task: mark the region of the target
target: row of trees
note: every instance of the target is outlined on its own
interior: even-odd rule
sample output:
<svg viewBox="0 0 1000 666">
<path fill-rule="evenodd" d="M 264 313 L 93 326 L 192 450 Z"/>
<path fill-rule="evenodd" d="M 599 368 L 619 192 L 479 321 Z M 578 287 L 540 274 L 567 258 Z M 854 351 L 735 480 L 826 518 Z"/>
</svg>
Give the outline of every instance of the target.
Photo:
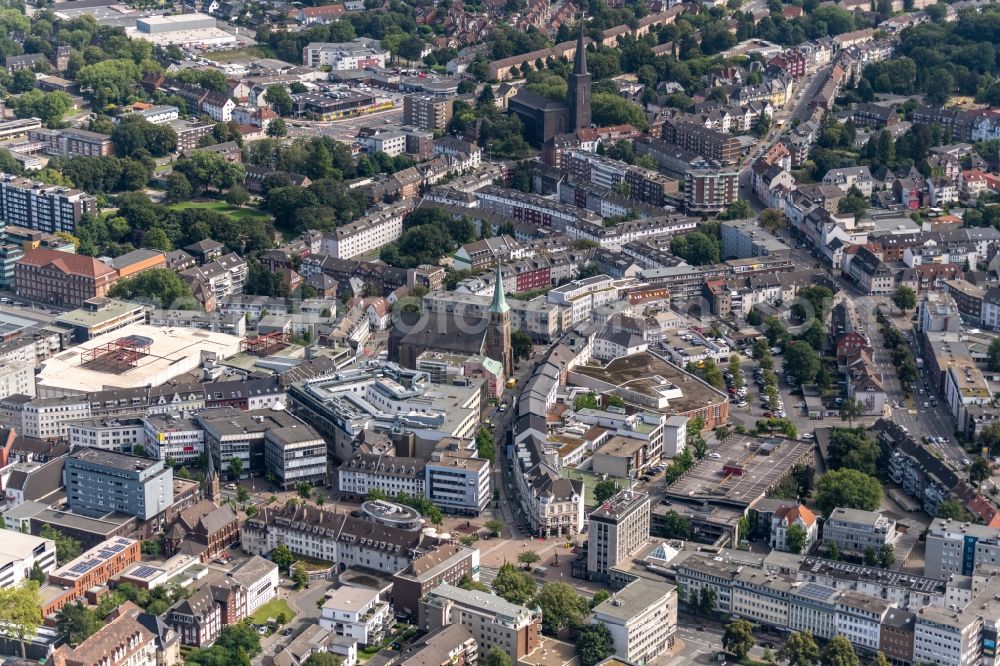
<svg viewBox="0 0 1000 666">
<path fill-rule="evenodd" d="M 793 632 L 776 656 L 791 666 L 861 666 L 861 661 L 854 647 L 844 635 L 834 636 L 821 650 L 810 632 Z M 735 656 L 742 661 L 756 644 L 752 631 L 752 626 L 747 620 L 737 619 L 726 625 L 722 641 L 724 649 Z M 878 652 L 874 658 L 869 662 L 869 666 L 889 666 L 889 662 L 884 653 Z"/>
<path fill-rule="evenodd" d="M 511 603 L 538 607 L 542 610 L 543 632 L 554 636 L 567 629 L 576 634 L 577 653 L 583 666 L 592 666 L 613 654 L 614 644 L 609 631 L 604 624 L 587 624 L 590 611 L 610 596 L 605 592 L 600 592 L 590 601 L 579 595 L 571 585 L 559 582 L 547 582 L 539 588 L 533 575 L 526 571 L 519 571 L 509 562 L 501 566 L 493 583 L 493 592 Z M 525 551 L 519 559 L 524 562 L 538 561 L 538 555 L 532 551 Z"/>
</svg>

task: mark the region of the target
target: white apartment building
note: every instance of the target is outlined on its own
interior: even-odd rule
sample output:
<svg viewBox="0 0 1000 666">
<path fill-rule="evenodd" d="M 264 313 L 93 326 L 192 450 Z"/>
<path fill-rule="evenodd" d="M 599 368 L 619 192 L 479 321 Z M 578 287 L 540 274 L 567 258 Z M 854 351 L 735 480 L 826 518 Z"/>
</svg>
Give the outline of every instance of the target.
<svg viewBox="0 0 1000 666">
<path fill-rule="evenodd" d="M 649 496 L 629 490 L 622 490 L 599 506 L 590 515 L 588 533 L 588 547 L 587 576 L 592 580 L 609 580 L 609 570 L 625 561 L 649 541 L 651 513 Z"/>
<path fill-rule="evenodd" d="M 406 150 L 407 137 L 406 133 L 399 130 L 388 130 L 366 138 L 365 142 L 368 147 L 368 151 L 372 153 L 382 152 L 390 156 L 397 156 L 403 154 Z"/>
<path fill-rule="evenodd" d="M 490 461 L 451 451 L 435 451 L 424 467 L 424 485 L 426 497 L 444 511 L 475 515 L 479 515 L 487 506 L 492 496 L 490 486 L 491 468 Z"/>
<path fill-rule="evenodd" d="M 896 522 L 880 512 L 866 511 L 837 507 L 824 524 L 823 537 L 824 544 L 836 543 L 840 552 L 863 552 L 870 547 L 876 549 L 895 543 L 898 536 L 896 529 Z"/>
<path fill-rule="evenodd" d="M 232 570 L 231 577 L 243 586 L 246 592 L 245 598 L 246 606 L 245 616 L 252 614 L 261 606 L 277 596 L 280 583 L 278 567 L 274 562 L 256 555 Z"/>
<path fill-rule="evenodd" d="M 193 419 L 167 414 L 148 415 L 142 420 L 145 439 L 145 448 L 148 455 L 161 460 L 172 458 L 180 463 L 195 462 L 204 450 L 205 432 Z"/>
<path fill-rule="evenodd" d="M 802 553 L 806 553 L 817 538 L 818 524 L 815 514 L 803 505 L 791 507 L 784 507 L 775 512 L 772 517 L 771 532 L 771 548 L 782 551 L 789 551 L 788 533 L 790 528 L 794 525 L 803 529 L 806 534 L 806 540 L 801 550 Z"/>
<path fill-rule="evenodd" d="M 550 290 L 547 295 L 547 300 L 552 303 L 572 307 L 572 325 L 589 321 L 593 309 L 618 299 L 618 291 L 615 279 L 602 274 L 569 283 Z"/>
<path fill-rule="evenodd" d="M 35 376 L 33 364 L 12 360 L 0 361 L 0 399 L 11 395 L 20 394 L 31 396 L 36 396 Z"/>
<path fill-rule="evenodd" d="M 73 422 L 68 425 L 68 439 L 72 450 L 82 446 L 104 449 L 118 452 L 131 453 L 136 445 L 145 445 L 146 436 L 142 419 L 87 419 L 77 422 Z"/>
<path fill-rule="evenodd" d="M 329 593 L 322 607 L 319 622 L 321 627 L 338 635 L 356 639 L 359 644 L 366 646 L 381 641 L 387 630 L 395 622 L 390 604 L 382 600 L 378 590 L 345 585 Z"/>
<path fill-rule="evenodd" d="M 378 489 L 385 491 L 391 498 L 403 491 L 411 496 L 425 494 L 425 462 L 422 458 L 399 457 L 392 455 L 391 451 L 362 446 L 347 460 L 342 464 L 336 473 L 338 491 L 343 494 L 363 498 L 372 490 Z"/>
<path fill-rule="evenodd" d="M 56 551 L 54 541 L 8 529 L 0 529 L 0 588 L 6 589 L 19 586 L 22 582 L 28 579 L 36 563 L 46 575 L 56 569 Z"/>
<path fill-rule="evenodd" d="M 281 544 L 286 544 L 294 554 L 345 566 L 358 565 L 392 575 L 406 568 L 418 554 L 421 536 L 420 532 L 383 526 L 363 519 L 310 506 L 290 506 L 276 509 L 268 508 L 242 524 L 240 534 L 243 551 L 262 556 Z"/>
<path fill-rule="evenodd" d="M 939 608 L 929 607 L 918 611 L 914 627 L 913 664 L 934 664 L 940 666 L 969 666 L 981 663 L 983 618 L 975 613 Z"/>
<path fill-rule="evenodd" d="M 673 642 L 677 627 L 677 591 L 675 586 L 654 580 L 641 578 L 628 585 L 594 608 L 590 624 L 604 624 L 610 631 L 614 641 L 614 655 L 632 663 L 647 663 L 664 653 Z"/>
<path fill-rule="evenodd" d="M 127 115 L 139 116 L 152 124 L 160 124 L 179 119 L 179 108 L 171 105 L 155 105 L 148 108 L 128 111 Z"/>
<path fill-rule="evenodd" d="M 927 532 L 924 576 L 946 579 L 953 574 L 972 575 L 979 565 L 1000 565 L 1000 528 L 991 527 L 954 520 L 937 518 L 932 522 Z"/>
<path fill-rule="evenodd" d="M 287 490 L 294 489 L 299 483 L 307 483 L 311 485 L 327 485 L 327 448 L 325 440 L 308 425 L 300 422 L 292 425 L 268 430 L 265 436 L 265 466 L 268 472 L 274 475 L 276 484 Z"/>
<path fill-rule="evenodd" d="M 386 245 L 399 239 L 403 231 L 403 218 L 410 209 L 409 205 L 389 207 L 381 211 L 364 217 L 354 222 L 337 228 L 330 234 L 324 237 L 322 252 L 338 259 L 349 259 L 375 251 Z"/>
<path fill-rule="evenodd" d="M 90 402 L 86 396 L 67 396 L 52 398 L 35 398 L 23 404 L 19 420 L 14 423 L 20 425 L 19 432 L 26 436 L 44 439 L 49 439 L 67 437 L 69 423 L 90 418 L 91 412 Z"/>
<path fill-rule="evenodd" d="M 879 651 L 881 628 L 881 623 L 890 606 L 886 601 L 858 592 L 849 590 L 841 593 L 837 600 L 835 621 L 837 634 L 845 636 L 856 647 L 862 648 L 866 651 L 873 653 Z"/>
<path fill-rule="evenodd" d="M 362 70 L 370 67 L 384 69 L 386 60 L 386 52 L 381 49 L 378 40 L 359 38 L 351 42 L 341 43 L 330 43 L 312 42 L 303 48 L 303 63 L 306 67 L 319 68 L 326 66 L 335 71 L 344 70 Z"/>
</svg>

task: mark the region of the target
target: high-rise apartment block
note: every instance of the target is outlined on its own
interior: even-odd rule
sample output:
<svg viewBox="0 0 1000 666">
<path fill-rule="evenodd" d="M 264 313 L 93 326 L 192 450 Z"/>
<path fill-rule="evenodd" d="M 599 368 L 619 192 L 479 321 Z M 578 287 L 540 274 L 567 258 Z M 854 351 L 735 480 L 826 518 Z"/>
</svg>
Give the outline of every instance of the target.
<svg viewBox="0 0 1000 666">
<path fill-rule="evenodd" d="M 74 233 L 77 225 L 85 214 L 93 213 L 97 210 L 95 198 L 81 191 L 60 186 L 54 186 L 9 174 L 0 173 L 0 217 L 9 225 L 14 225 L 53 233 L 62 232 Z"/>
<path fill-rule="evenodd" d="M 590 514 L 588 537 L 588 549 L 587 576 L 592 580 L 609 580 L 609 570 L 625 560 L 638 549 L 648 542 L 650 533 L 651 508 L 649 496 L 629 490 L 624 490 L 607 500 Z"/>
<path fill-rule="evenodd" d="M 452 116 L 454 99 L 429 95 L 413 95 L 404 96 L 403 119 L 403 125 L 411 125 L 423 130 L 434 131 L 440 131 L 446 128 Z"/>
</svg>

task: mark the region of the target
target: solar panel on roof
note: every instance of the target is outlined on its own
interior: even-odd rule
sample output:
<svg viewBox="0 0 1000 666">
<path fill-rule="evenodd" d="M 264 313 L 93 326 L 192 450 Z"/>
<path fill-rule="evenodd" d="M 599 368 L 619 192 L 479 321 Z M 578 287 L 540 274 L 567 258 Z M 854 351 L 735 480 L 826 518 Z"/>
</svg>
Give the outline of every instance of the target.
<svg viewBox="0 0 1000 666">
<path fill-rule="evenodd" d="M 832 588 L 815 583 L 807 583 L 800 591 L 801 594 L 808 597 L 819 600 L 827 600 L 837 592 Z"/>
<path fill-rule="evenodd" d="M 134 570 L 130 575 L 141 578 L 146 578 L 158 571 L 159 570 L 155 568 L 150 566 L 143 565 Z"/>
</svg>

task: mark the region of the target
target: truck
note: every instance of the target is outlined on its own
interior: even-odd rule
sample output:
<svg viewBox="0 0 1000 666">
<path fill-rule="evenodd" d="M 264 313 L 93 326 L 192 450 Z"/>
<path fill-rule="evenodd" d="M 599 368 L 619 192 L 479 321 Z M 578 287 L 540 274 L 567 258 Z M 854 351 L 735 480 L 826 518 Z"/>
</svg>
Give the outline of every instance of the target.
<svg viewBox="0 0 1000 666">
<path fill-rule="evenodd" d="M 924 363 L 922 358 L 917 358 L 916 361 L 916 365 L 919 370 L 922 370 L 924 367 Z"/>
<path fill-rule="evenodd" d="M 516 388 L 517 384 L 517 380 L 515 377 L 511 377 L 509 378 L 508 378 L 505 384 L 506 388 L 511 389 Z"/>
</svg>

